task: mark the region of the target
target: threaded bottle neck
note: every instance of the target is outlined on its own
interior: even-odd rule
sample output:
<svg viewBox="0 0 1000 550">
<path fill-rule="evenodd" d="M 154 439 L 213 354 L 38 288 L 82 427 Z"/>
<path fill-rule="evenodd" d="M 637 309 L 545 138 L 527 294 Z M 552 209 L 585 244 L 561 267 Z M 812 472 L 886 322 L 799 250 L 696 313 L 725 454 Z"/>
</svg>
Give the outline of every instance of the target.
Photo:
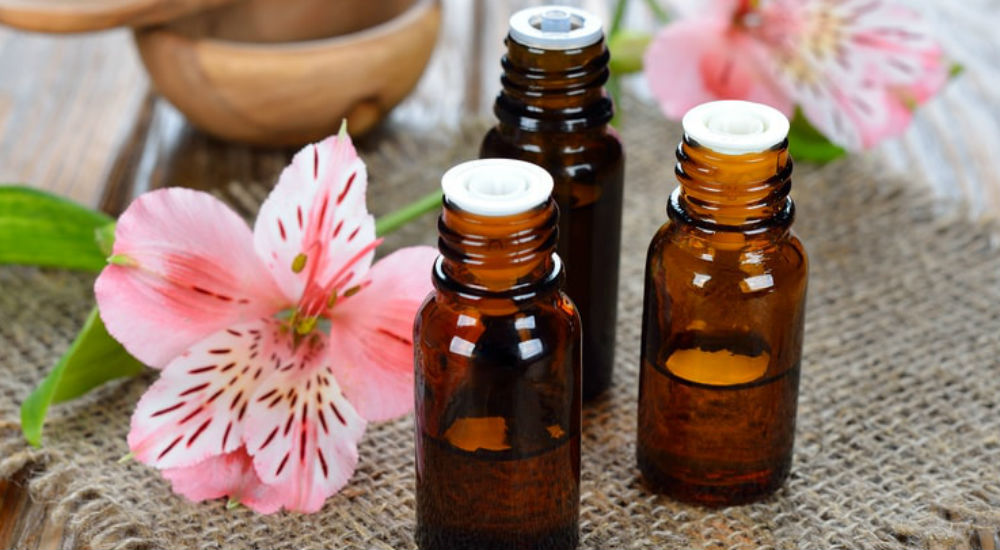
<svg viewBox="0 0 1000 550">
<path fill-rule="evenodd" d="M 446 200 L 438 225 L 441 258 L 435 271 L 439 283 L 448 281 L 459 286 L 463 292 L 474 294 L 508 294 L 513 296 L 532 293 L 537 285 L 553 281 L 559 276 L 560 267 L 555 251 L 557 240 L 557 209 L 553 200 L 549 199 L 544 204 L 524 212 L 503 216 L 482 216 L 465 211 Z"/>
<path fill-rule="evenodd" d="M 722 154 L 700 145 L 686 135 L 677 149 L 675 171 L 680 187 L 671 198 L 667 213 L 688 223 L 707 229 L 727 231 L 749 231 L 775 226 L 786 226 L 792 222 L 793 208 L 790 198 L 792 162 L 787 150 L 787 139 L 765 151 L 734 155 Z"/>
<path fill-rule="evenodd" d="M 581 48 L 562 50 L 542 49 L 525 45 L 508 36 L 506 42 L 508 50 L 501 62 L 503 68 L 502 89 L 495 102 L 494 111 L 501 124 L 528 131 L 576 132 L 605 126 L 613 116 L 612 102 L 606 95 L 603 87 L 609 76 L 608 63 L 610 55 L 602 40 Z"/>
</svg>

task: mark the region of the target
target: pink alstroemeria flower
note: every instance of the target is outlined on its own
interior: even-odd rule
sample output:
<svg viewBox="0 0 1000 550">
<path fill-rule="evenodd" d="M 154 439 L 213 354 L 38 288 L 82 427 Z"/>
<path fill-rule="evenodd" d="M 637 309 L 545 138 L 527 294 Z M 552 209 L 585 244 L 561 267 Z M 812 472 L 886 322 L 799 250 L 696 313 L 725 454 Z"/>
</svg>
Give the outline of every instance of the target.
<svg viewBox="0 0 1000 550">
<path fill-rule="evenodd" d="M 262 206 L 252 232 L 234 211 L 207 193 L 178 188 L 150 192 L 136 199 L 119 219 L 111 264 L 104 269 L 94 286 L 101 316 L 110 333 L 136 357 L 163 372 L 138 403 L 127 440 L 136 459 L 163 470 L 175 491 L 195 500 L 229 497 L 265 514 L 284 509 L 313 513 L 352 476 L 358 457 L 357 445 L 368 421 L 381 421 L 407 413 L 413 405 L 412 324 L 417 309 L 430 290 L 430 270 L 437 251 L 429 247 L 404 248 L 371 265 L 377 244 L 374 221 L 365 208 L 366 169 L 345 133 L 300 150 Z"/>
<path fill-rule="evenodd" d="M 679 18 L 662 29 L 645 53 L 644 64 L 646 77 L 666 116 L 679 120 L 687 110 L 701 103 L 719 99 L 742 99 L 766 103 L 790 115 L 797 104 L 812 124 L 835 143 L 853 152 L 871 146 L 883 139 L 900 134 L 909 123 L 913 109 L 938 91 L 947 80 L 947 68 L 942 52 L 917 13 L 890 0 L 707 0 L 698 8 L 688 5 Z"/>
</svg>

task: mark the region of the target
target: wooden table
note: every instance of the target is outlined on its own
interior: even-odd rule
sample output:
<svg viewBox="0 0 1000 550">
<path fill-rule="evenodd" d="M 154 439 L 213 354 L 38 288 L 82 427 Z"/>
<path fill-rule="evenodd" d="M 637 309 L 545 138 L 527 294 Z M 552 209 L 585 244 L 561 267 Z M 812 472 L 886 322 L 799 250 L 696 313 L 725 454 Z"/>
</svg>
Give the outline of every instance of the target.
<svg viewBox="0 0 1000 550">
<path fill-rule="evenodd" d="M 193 129 L 175 109 L 152 92 L 126 29 L 75 36 L 32 35 L 0 27 L 0 182 L 28 183 L 114 214 L 120 212 L 134 196 L 148 189 L 174 184 L 207 189 L 220 188 L 232 181 L 271 183 L 294 151 L 257 149 L 220 142 Z M 883 145 L 871 153 L 889 168 L 912 174 L 915 185 L 929 185 L 938 195 L 969 201 L 971 216 L 1000 217 L 1000 60 L 1000 44 L 992 36 L 1000 24 L 1000 0 L 939 1 L 911 0 L 928 13 L 950 55 L 965 67 L 965 72 L 942 95 L 923 108 L 903 138 Z M 376 148 L 386 134 L 399 131 L 421 133 L 457 127 L 466 116 L 489 116 L 493 98 L 499 86 L 499 57 L 509 12 L 537 2 L 522 0 L 443 0 L 445 17 L 437 50 L 417 90 L 395 110 L 384 127 L 359 142 L 362 152 Z M 48 506 L 32 501 L 23 485 L 31 472 L 21 472 L 11 480 L 0 480 L 0 548 L 50 548 L 75 546 L 62 525 L 48 520 Z M 651 19 L 639 1 L 633 0 L 626 22 L 632 27 L 651 28 Z M 589 0 L 575 3 L 608 18 L 610 1 Z M 632 87 L 641 96 L 641 84 Z"/>
</svg>

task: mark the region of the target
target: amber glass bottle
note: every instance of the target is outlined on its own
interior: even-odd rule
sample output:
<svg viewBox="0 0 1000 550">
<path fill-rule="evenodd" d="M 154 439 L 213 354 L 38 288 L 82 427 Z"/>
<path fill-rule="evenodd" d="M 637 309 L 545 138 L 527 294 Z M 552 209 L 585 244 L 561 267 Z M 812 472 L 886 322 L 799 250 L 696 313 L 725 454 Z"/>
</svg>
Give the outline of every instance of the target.
<svg viewBox="0 0 1000 550">
<path fill-rule="evenodd" d="M 584 11 L 566 7 L 543 6 L 520 11 L 511 17 L 506 54 L 503 58 L 502 90 L 496 99 L 494 111 L 500 122 L 483 140 L 480 156 L 521 159 L 544 167 L 555 180 L 554 196 L 560 209 L 558 253 L 566 265 L 567 292 L 578 308 L 583 322 L 584 354 L 583 397 L 589 400 L 610 386 L 614 354 L 624 164 L 622 148 L 616 133 L 607 126 L 613 115 L 612 103 L 602 88 L 608 77 L 609 54 L 603 40 L 600 19 Z"/>
<path fill-rule="evenodd" d="M 439 257 L 432 274 L 435 289 L 419 311 L 415 325 L 416 412 L 417 544 L 422 548 L 574 548 L 578 538 L 581 399 L 580 320 L 570 299 L 561 290 L 562 268 L 555 250 L 557 239 L 557 208 L 551 198 L 552 179 L 543 169 L 528 163 L 502 158 L 463 163 L 444 175 L 445 202 L 439 225 Z"/>
<path fill-rule="evenodd" d="M 683 500 L 714 506 L 753 501 L 777 489 L 788 475 L 792 459 L 808 261 L 803 246 L 790 230 L 794 209 L 790 196 L 792 162 L 787 151 L 788 122 L 781 113 L 767 106 L 747 102 L 721 101 L 698 106 L 684 117 L 685 138 L 677 150 L 676 174 L 680 184 L 668 200 L 668 221 L 654 236 L 648 252 L 642 337 L 637 460 L 648 486 Z"/>
</svg>

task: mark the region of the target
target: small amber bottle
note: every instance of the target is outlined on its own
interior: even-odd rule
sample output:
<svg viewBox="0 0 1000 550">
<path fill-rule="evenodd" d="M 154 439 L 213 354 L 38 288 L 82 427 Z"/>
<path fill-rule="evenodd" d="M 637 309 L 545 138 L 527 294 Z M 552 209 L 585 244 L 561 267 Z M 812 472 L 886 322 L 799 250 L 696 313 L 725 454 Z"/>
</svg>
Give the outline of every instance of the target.
<svg viewBox="0 0 1000 550">
<path fill-rule="evenodd" d="M 614 354 L 624 164 L 622 146 L 615 131 L 607 126 L 613 115 L 613 105 L 603 88 L 608 76 L 609 53 L 604 44 L 601 19 L 582 10 L 561 6 L 543 6 L 520 11 L 511 16 L 506 55 L 502 58 L 502 89 L 493 107 L 499 123 L 484 138 L 480 156 L 484 158 L 502 157 L 529 161 L 546 169 L 555 180 L 554 195 L 560 209 L 558 253 L 566 265 L 567 292 L 579 309 L 583 324 L 584 354 L 583 399 L 593 398 L 610 386 Z"/>
<path fill-rule="evenodd" d="M 445 197 L 439 224 L 439 257 L 432 272 L 435 289 L 418 312 L 414 330 L 416 383 L 415 394 L 417 543 L 422 548 L 574 548 L 578 538 L 581 403 L 581 364 L 580 319 L 571 301 L 561 290 L 562 266 L 555 252 L 557 237 L 557 207 L 551 198 L 552 180 L 545 170 L 529 163 L 504 158 L 467 162 L 450 169 L 442 179 Z"/>
<path fill-rule="evenodd" d="M 668 222 L 660 228 L 649 247 L 646 273 L 638 417 L 637 462 L 649 487 L 682 500 L 711 505 L 726 505 L 752 501 L 775 491 L 788 475 L 792 458 L 807 276 L 807 257 L 802 245 L 790 229 L 795 208 L 790 197 L 792 163 L 787 151 L 788 120 L 778 111 L 763 105 L 739 101 L 718 101 L 693 108 L 683 119 L 685 136 L 677 151 L 676 175 L 680 183 L 667 204 Z"/>
</svg>

